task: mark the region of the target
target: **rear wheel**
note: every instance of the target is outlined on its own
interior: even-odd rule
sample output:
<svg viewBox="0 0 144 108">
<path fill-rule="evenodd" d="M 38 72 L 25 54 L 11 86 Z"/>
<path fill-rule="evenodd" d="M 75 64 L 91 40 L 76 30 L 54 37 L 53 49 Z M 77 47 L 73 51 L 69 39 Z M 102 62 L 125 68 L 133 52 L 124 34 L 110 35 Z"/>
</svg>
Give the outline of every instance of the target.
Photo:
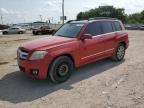
<svg viewBox="0 0 144 108">
<path fill-rule="evenodd" d="M 65 56 L 60 56 L 62 57 L 59 57 L 54 61 L 50 67 L 49 74 L 49 76 L 52 81 L 52 82 L 56 83 L 60 83 L 64 82 L 69 79 L 73 70 L 73 63 L 71 59 L 69 57 Z"/>
<path fill-rule="evenodd" d="M 117 48 L 116 52 L 113 58 L 115 61 L 122 61 L 124 59 L 125 53 L 125 47 L 123 43 L 120 43 Z"/>
<path fill-rule="evenodd" d="M 4 35 L 8 34 L 8 32 L 4 31 L 3 34 Z"/>
<path fill-rule="evenodd" d="M 23 34 L 23 32 L 21 31 L 19 32 L 17 33 L 19 34 Z"/>
</svg>

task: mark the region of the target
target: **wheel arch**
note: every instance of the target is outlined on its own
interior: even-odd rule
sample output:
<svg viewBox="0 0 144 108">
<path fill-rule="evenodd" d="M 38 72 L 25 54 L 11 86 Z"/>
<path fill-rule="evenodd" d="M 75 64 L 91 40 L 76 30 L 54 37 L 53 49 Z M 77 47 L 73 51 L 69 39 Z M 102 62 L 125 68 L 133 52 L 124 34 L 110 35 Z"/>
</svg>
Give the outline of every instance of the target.
<svg viewBox="0 0 144 108">
<path fill-rule="evenodd" d="M 125 41 L 121 41 L 120 43 L 119 41 L 119 44 L 123 44 L 126 50 L 127 46 Z"/>
<path fill-rule="evenodd" d="M 76 64 L 74 58 L 71 54 L 66 53 L 59 55 L 55 57 L 52 59 L 48 68 L 48 73 L 50 69 L 53 62 L 58 58 L 62 56 L 64 56 L 68 57 L 72 60 L 74 68 L 76 67 Z"/>
</svg>

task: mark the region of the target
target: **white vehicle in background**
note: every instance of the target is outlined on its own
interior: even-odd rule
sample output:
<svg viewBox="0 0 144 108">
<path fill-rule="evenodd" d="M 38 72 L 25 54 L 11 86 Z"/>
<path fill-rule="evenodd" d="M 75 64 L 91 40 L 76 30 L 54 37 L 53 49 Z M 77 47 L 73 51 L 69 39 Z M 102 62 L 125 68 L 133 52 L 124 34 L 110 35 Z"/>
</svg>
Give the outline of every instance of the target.
<svg viewBox="0 0 144 108">
<path fill-rule="evenodd" d="M 2 30 L 2 34 L 4 35 L 9 34 L 22 34 L 26 33 L 26 30 L 19 27 L 13 27 L 6 29 Z"/>
</svg>

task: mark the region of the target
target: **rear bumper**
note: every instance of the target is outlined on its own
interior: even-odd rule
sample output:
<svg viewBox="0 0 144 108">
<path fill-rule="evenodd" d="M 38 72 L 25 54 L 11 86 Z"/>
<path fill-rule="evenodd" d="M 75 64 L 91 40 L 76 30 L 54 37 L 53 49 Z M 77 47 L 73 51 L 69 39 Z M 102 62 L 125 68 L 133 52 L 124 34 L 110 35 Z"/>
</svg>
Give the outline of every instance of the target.
<svg viewBox="0 0 144 108">
<path fill-rule="evenodd" d="M 37 61 L 23 60 L 18 59 L 17 61 L 20 69 L 23 73 L 24 71 L 24 74 L 28 77 L 41 79 L 45 79 L 49 76 L 48 75 L 49 62 L 48 62 L 45 60 Z M 38 72 L 38 74 L 33 74 L 32 72 L 33 70 L 37 70 Z"/>
</svg>

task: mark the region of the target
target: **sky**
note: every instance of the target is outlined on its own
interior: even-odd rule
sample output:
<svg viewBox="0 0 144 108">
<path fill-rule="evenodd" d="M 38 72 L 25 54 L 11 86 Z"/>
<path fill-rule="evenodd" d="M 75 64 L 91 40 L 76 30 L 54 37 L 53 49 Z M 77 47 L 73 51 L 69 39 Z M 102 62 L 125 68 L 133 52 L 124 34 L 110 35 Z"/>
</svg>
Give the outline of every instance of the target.
<svg viewBox="0 0 144 108">
<path fill-rule="evenodd" d="M 0 15 L 1 17 L 2 15 L 4 24 L 23 23 L 29 22 L 40 21 L 40 15 L 42 16 L 42 20 L 45 21 L 50 19 L 51 21 L 53 18 L 53 22 L 57 22 L 60 21 L 60 16 L 62 16 L 62 11 L 61 7 L 62 3 L 62 0 L 0 0 Z M 112 5 L 117 8 L 124 8 L 126 13 L 129 14 L 137 12 L 142 12 L 140 11 L 144 10 L 144 0 L 65 0 L 65 15 L 66 15 L 68 20 L 76 19 L 77 14 L 80 12 L 86 11 L 99 6 L 108 5 Z M 0 23 L 2 22 L 0 19 Z"/>
</svg>

